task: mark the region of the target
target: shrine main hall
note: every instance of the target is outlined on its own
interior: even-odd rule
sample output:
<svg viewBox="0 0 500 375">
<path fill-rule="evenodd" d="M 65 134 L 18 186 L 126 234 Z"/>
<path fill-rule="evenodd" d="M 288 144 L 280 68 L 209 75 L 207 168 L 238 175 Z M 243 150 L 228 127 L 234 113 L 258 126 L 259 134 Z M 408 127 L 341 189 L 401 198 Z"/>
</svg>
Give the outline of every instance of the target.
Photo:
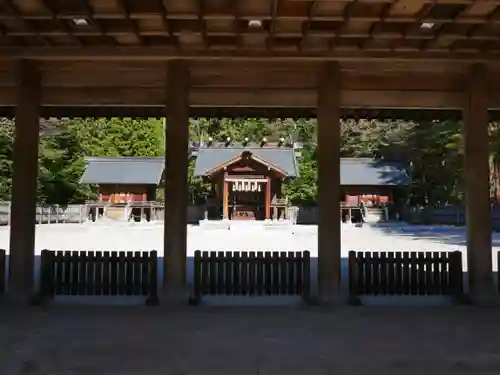
<svg viewBox="0 0 500 375">
<path fill-rule="evenodd" d="M 326 302 L 338 299 L 340 291 L 341 237 L 339 201 L 340 184 L 339 155 L 340 119 L 344 117 L 419 120 L 462 119 L 465 144 L 465 186 L 467 206 L 468 290 L 472 300 L 481 303 L 493 298 L 491 218 L 489 197 L 488 162 L 488 122 L 498 117 L 500 105 L 500 1 L 440 0 L 265 0 L 239 1 L 152 0 L 130 1 L 100 0 L 65 1 L 34 0 L 3 0 L 0 4 L 0 116 L 16 117 L 8 291 L 21 299 L 33 292 L 36 192 L 39 139 L 39 118 L 52 116 L 61 117 L 166 116 L 166 147 L 165 196 L 169 203 L 164 225 L 165 272 L 162 283 L 166 298 L 176 298 L 185 292 L 187 160 L 189 117 L 316 117 L 318 142 L 318 273 L 319 299 Z"/>
</svg>

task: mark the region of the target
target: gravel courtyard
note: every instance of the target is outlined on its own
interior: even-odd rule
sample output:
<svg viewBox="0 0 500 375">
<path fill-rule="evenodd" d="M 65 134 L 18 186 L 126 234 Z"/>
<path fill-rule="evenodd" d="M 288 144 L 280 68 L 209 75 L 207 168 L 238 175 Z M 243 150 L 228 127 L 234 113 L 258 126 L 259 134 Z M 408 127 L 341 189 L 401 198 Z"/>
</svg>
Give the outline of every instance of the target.
<svg viewBox="0 0 500 375">
<path fill-rule="evenodd" d="M 84 224 L 54 224 L 37 226 L 36 239 L 36 254 L 45 249 L 64 250 L 158 250 L 159 256 L 163 256 L 163 223 L 144 224 L 122 223 L 86 223 Z M 342 225 L 342 256 L 346 257 L 349 250 L 364 251 L 466 251 L 464 227 L 416 226 L 396 224 L 372 226 L 366 225 L 360 229 L 350 225 Z M 193 256 L 194 250 L 245 250 L 249 251 L 280 250 L 292 251 L 309 250 L 312 257 L 317 256 L 317 226 L 296 226 L 292 228 L 266 228 L 253 225 L 237 225 L 230 230 L 212 229 L 195 226 L 188 226 L 188 256 Z M 9 227 L 0 227 L 0 248 L 9 249 Z M 493 248 L 494 269 L 496 270 L 496 254 L 500 247 L 500 233 L 494 233 Z M 464 264 L 466 258 L 464 253 Z"/>
</svg>

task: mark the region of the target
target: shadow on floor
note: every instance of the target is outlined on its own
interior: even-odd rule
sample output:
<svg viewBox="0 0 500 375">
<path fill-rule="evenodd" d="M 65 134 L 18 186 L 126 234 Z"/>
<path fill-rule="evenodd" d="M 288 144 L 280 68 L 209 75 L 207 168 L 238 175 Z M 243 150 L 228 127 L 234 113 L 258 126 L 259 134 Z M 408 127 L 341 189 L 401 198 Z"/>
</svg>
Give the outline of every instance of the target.
<svg viewBox="0 0 500 375">
<path fill-rule="evenodd" d="M 466 246 L 466 232 L 465 227 L 445 226 L 440 226 L 396 225 L 392 226 L 388 225 L 372 225 L 371 228 L 375 230 L 391 236 L 395 236 L 407 239 L 422 240 L 427 240 L 460 246 Z M 500 247 L 500 235 L 494 232 L 492 234 L 492 247 Z"/>
</svg>

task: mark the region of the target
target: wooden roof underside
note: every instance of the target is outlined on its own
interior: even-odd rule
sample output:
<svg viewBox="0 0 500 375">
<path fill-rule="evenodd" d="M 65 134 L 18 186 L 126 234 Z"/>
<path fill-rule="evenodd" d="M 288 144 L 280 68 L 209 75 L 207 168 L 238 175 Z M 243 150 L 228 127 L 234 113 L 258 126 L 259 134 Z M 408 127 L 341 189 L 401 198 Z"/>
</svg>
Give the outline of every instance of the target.
<svg viewBox="0 0 500 375">
<path fill-rule="evenodd" d="M 11 115 L 16 98 L 16 60 L 23 58 L 38 60 L 42 75 L 44 115 L 80 116 L 162 116 L 165 99 L 166 61 L 183 57 L 190 66 L 190 104 L 194 116 L 313 116 L 316 103 L 319 64 L 326 60 L 339 61 L 341 71 L 341 103 L 345 115 L 395 117 L 407 117 L 425 110 L 432 117 L 459 115 L 464 103 L 464 92 L 468 68 L 472 63 L 481 62 L 490 66 L 489 107 L 495 114 L 500 105 L 500 1 L 442 0 L 139 0 L 0 0 L 0 115 Z M 251 27 L 251 20 L 261 21 L 261 27 Z M 77 20 L 85 20 L 87 25 L 77 25 Z"/>
</svg>

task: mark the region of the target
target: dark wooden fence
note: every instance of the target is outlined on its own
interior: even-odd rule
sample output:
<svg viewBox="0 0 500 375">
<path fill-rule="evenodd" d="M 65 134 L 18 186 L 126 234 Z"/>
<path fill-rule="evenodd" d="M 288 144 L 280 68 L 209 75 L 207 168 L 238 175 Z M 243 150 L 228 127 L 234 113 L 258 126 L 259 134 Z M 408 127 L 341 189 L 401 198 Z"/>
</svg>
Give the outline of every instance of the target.
<svg viewBox="0 0 500 375">
<path fill-rule="evenodd" d="M 349 251 L 349 288 L 351 297 L 362 295 L 451 295 L 458 296 L 463 293 L 462 256 L 461 251 L 449 252 L 361 252 Z"/>
<path fill-rule="evenodd" d="M 6 250 L 2 249 L 0 249 L 0 295 L 5 293 L 6 279 Z"/>
<path fill-rule="evenodd" d="M 104 296 L 147 296 L 147 301 L 152 303 L 157 300 L 157 251 L 148 252 L 102 251 L 57 251 L 43 250 L 41 254 L 40 290 L 41 297 L 50 297 L 57 295 Z"/>
<path fill-rule="evenodd" d="M 500 251 L 498 251 L 497 254 L 497 288 L 499 294 L 500 292 Z"/>
<path fill-rule="evenodd" d="M 220 252 L 196 251 L 194 261 L 194 295 L 195 301 L 199 301 L 203 295 L 243 295 L 252 296 L 275 295 L 298 295 L 308 300 L 310 293 L 310 251 L 298 252 Z"/>
</svg>

